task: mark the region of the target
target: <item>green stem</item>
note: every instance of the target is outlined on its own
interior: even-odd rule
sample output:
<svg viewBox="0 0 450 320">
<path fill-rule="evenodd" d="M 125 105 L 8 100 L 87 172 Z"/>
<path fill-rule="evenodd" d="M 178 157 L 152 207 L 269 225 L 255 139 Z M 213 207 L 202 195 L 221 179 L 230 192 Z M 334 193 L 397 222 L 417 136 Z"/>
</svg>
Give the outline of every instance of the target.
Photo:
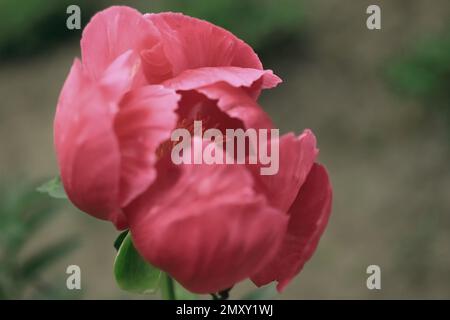
<svg viewBox="0 0 450 320">
<path fill-rule="evenodd" d="M 162 288 L 162 295 L 164 300 L 176 300 L 175 288 L 173 279 L 166 273 L 164 273 L 163 276 L 161 290 Z"/>
</svg>

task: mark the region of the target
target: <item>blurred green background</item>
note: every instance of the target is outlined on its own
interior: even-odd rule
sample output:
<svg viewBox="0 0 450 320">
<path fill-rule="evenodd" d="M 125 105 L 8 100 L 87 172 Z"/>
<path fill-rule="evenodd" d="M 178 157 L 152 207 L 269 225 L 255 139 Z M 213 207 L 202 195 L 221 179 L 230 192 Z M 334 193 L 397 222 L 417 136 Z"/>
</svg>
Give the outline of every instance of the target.
<svg viewBox="0 0 450 320">
<path fill-rule="evenodd" d="M 272 69 L 285 80 L 281 86 L 262 95 L 261 103 L 283 132 L 311 128 L 316 134 L 321 151 L 319 160 L 329 169 L 334 189 L 334 210 L 327 230 L 312 260 L 278 299 L 336 298 L 450 298 L 450 90 L 450 1 L 435 0 L 432 5 L 426 0 L 369 1 L 335 0 L 217 0 L 113 1 L 1 0 L 0 5 L 0 277 L 0 298 L 155 298 L 126 294 L 115 285 L 112 266 L 115 254 L 112 244 L 117 234 L 113 227 L 79 212 L 64 201 L 51 199 L 34 192 L 35 187 L 58 173 L 52 143 L 52 122 L 58 95 L 74 57 L 79 55 L 80 30 L 70 31 L 65 26 L 67 4 L 77 4 L 81 7 L 83 27 L 96 11 L 114 4 L 126 4 L 145 12 L 178 11 L 211 21 L 228 29 L 253 46 L 267 68 Z M 67 265 L 78 264 L 82 271 L 82 291 L 67 291 L 65 284 Z M 370 32 L 366 27 L 366 7 L 376 3 L 382 8 L 382 30 Z M 372 264 L 380 265 L 382 272 L 382 290 L 369 291 L 366 286 L 366 267 Z M 231 298 L 239 298 L 254 288 L 250 282 L 244 282 L 232 290 Z"/>
</svg>

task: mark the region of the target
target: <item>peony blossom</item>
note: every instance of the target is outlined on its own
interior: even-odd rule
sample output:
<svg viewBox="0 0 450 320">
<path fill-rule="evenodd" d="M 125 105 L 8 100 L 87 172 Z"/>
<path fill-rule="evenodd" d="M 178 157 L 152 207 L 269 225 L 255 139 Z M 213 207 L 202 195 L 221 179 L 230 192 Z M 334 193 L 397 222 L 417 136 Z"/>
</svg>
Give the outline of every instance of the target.
<svg viewBox="0 0 450 320">
<path fill-rule="evenodd" d="M 315 250 L 330 216 L 332 191 L 327 172 L 323 166 L 316 163 L 318 151 L 313 133 L 307 129 L 299 136 L 289 133 L 279 138 L 279 172 L 272 176 L 259 175 L 259 165 L 185 165 L 175 165 L 170 158 L 170 133 L 177 128 L 192 128 L 193 120 L 202 120 L 204 126 L 222 131 L 239 128 L 272 129 L 273 125 L 269 117 L 256 102 L 261 90 L 274 87 L 282 81 L 270 70 L 265 70 L 252 48 L 229 32 L 205 21 L 175 13 L 142 14 L 128 7 L 112 7 L 95 15 L 84 30 L 81 42 L 81 61 L 76 58 L 60 94 L 54 124 L 54 140 L 61 177 L 68 197 L 81 210 L 97 218 L 110 221 L 120 230 L 129 229 L 136 249 L 150 263 L 168 273 L 190 291 L 200 293 L 216 292 L 231 287 L 239 281 L 249 278 L 258 286 L 277 280 L 280 292 L 297 275 Z"/>
</svg>

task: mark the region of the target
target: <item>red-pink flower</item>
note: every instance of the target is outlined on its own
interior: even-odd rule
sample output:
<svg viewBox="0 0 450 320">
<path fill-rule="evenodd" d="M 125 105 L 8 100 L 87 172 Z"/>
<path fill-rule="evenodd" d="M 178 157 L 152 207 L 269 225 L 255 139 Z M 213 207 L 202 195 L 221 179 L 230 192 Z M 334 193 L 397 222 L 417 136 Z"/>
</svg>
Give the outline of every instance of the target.
<svg viewBox="0 0 450 320">
<path fill-rule="evenodd" d="M 81 42 L 82 60 L 76 59 L 62 90 L 58 103 L 54 126 L 54 139 L 62 181 L 70 200 L 80 209 L 98 218 L 112 221 L 118 229 L 130 229 L 135 246 L 142 256 L 152 264 L 167 272 L 188 289 L 200 293 L 216 292 L 230 287 L 243 279 L 250 278 L 259 286 L 277 280 L 279 291 L 296 275 L 311 256 L 326 225 L 331 209 L 331 187 L 325 168 L 315 162 L 318 152 L 314 135 L 307 129 L 298 137 L 291 133 L 280 137 L 280 171 L 274 176 L 260 176 L 257 165 L 174 165 L 170 159 L 170 133 L 177 128 L 190 128 L 194 120 L 202 120 L 205 128 L 230 129 L 242 128 L 273 129 L 272 121 L 256 102 L 261 90 L 275 87 L 281 80 L 269 70 L 263 70 L 260 60 L 249 46 L 227 31 L 204 21 L 174 13 L 142 14 L 128 7 L 113 7 L 97 14 L 85 28 Z"/>
</svg>

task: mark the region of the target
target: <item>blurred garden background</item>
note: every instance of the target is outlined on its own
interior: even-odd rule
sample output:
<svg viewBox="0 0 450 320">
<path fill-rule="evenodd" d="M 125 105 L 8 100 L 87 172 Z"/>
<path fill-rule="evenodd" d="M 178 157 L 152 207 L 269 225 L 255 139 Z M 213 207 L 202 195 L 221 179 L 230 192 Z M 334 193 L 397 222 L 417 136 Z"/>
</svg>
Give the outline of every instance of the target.
<svg viewBox="0 0 450 320">
<path fill-rule="evenodd" d="M 80 56 L 79 43 L 81 31 L 66 29 L 66 7 L 73 3 L 81 7 L 83 27 L 96 11 L 114 4 L 126 4 L 145 12 L 178 11 L 213 22 L 228 29 L 253 46 L 267 68 L 273 69 L 285 82 L 277 88 L 264 93 L 260 102 L 282 132 L 312 129 L 316 134 L 321 152 L 319 160 L 327 166 L 334 186 L 334 208 L 329 225 L 314 257 L 283 294 L 274 297 L 282 299 L 337 298 L 450 298 L 450 9 L 449 0 L 280 0 L 199 0 L 131 1 L 1 0 L 0 8 L 0 298 L 114 299 L 156 298 L 125 293 L 116 286 L 113 274 L 115 251 L 112 244 L 118 233 L 110 224 L 92 218 L 76 210 L 67 201 L 52 199 L 35 191 L 36 186 L 58 174 L 52 139 L 52 123 L 59 92 L 75 56 Z M 67 291 L 65 269 L 72 264 L 80 265 L 82 273 L 82 291 Z M 382 30 L 371 31 L 366 28 L 366 8 L 371 4 L 381 5 Z M 381 266 L 382 289 L 370 291 L 366 286 L 366 267 L 373 264 Z M 240 298 L 255 288 L 250 282 L 244 282 L 231 291 L 231 298 Z"/>
</svg>

